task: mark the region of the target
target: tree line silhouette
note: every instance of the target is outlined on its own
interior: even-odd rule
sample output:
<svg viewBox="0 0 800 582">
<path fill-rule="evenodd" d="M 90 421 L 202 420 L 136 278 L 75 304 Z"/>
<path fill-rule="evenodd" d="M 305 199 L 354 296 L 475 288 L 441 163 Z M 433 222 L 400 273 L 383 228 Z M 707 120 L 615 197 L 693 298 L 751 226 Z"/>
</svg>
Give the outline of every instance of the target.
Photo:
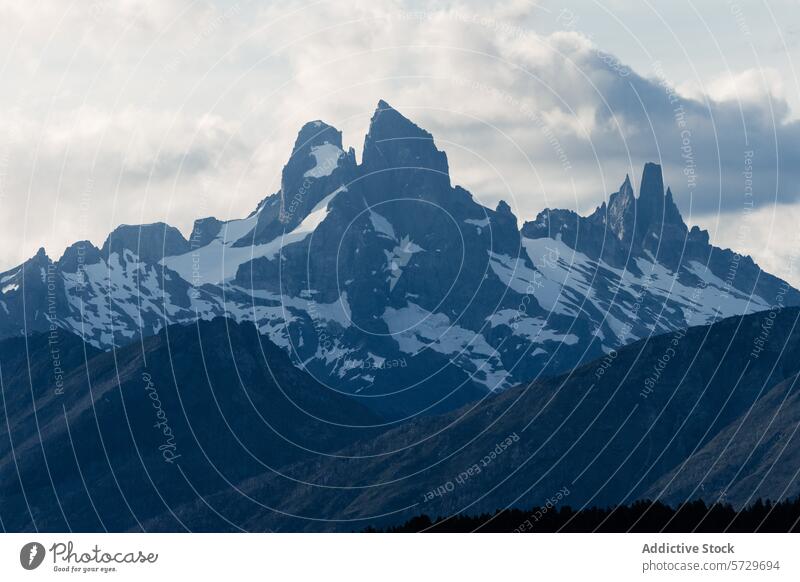
<svg viewBox="0 0 800 582">
<path fill-rule="evenodd" d="M 738 511 L 732 505 L 717 503 L 708 506 L 703 500 L 691 501 L 672 507 L 659 501 L 637 501 L 631 504 L 606 508 L 593 508 L 576 511 L 567 505 L 557 508 L 538 508 L 531 510 L 507 509 L 475 516 L 458 515 L 433 519 L 427 515 L 416 516 L 402 525 L 382 530 L 389 532 L 433 532 L 446 533 L 469 532 L 502 533 L 545 533 L 562 532 L 577 533 L 596 532 L 613 533 L 628 532 L 651 533 L 658 532 L 681 533 L 691 532 L 704 533 L 800 532 L 800 497 L 775 503 L 760 500 Z M 378 530 L 368 528 L 372 533 Z"/>
</svg>

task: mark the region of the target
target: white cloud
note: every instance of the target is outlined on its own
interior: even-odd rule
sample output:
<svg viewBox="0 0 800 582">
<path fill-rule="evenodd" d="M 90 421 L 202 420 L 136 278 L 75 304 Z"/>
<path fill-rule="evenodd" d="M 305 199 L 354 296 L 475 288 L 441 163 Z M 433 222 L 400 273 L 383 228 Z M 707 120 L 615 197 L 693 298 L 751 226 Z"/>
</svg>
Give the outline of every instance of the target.
<svg viewBox="0 0 800 582">
<path fill-rule="evenodd" d="M 701 101 L 707 97 L 718 102 L 734 102 L 754 106 L 763 107 L 770 99 L 774 102 L 786 102 L 786 94 L 783 79 L 779 71 L 773 68 L 766 67 L 761 69 L 751 68 L 739 71 L 732 71 L 710 78 L 703 88 L 697 81 L 689 81 L 678 84 L 676 89 L 686 98 Z"/>
<path fill-rule="evenodd" d="M 760 104 L 769 99 L 785 100 L 785 93 L 782 79 L 779 72 L 773 69 L 749 69 L 738 73 L 724 75 L 714 79 L 708 86 L 708 92 L 712 99 L 719 101 L 745 101 Z"/>
</svg>

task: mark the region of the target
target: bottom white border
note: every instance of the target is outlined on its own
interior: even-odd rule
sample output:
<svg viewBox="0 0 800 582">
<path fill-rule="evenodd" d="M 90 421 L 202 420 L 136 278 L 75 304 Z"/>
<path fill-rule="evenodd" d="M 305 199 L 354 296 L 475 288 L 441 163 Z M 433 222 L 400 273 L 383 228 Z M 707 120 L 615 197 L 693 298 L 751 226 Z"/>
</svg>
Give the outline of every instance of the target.
<svg viewBox="0 0 800 582">
<path fill-rule="evenodd" d="M 517 580 L 638 580 L 657 579 L 702 580 L 800 580 L 800 537 L 792 534 L 353 534 L 37 534 L 0 534 L 0 580 L 176 580 L 190 576 L 198 580 L 315 580 L 357 582 L 454 580 L 458 581 Z M 21 566 L 21 549 L 32 541 L 43 545 L 47 552 L 40 566 L 30 571 Z M 714 564 L 714 569 L 686 570 L 686 564 Z M 713 547 L 727 552 L 707 553 Z M 72 555 L 66 551 L 72 541 Z"/>
</svg>

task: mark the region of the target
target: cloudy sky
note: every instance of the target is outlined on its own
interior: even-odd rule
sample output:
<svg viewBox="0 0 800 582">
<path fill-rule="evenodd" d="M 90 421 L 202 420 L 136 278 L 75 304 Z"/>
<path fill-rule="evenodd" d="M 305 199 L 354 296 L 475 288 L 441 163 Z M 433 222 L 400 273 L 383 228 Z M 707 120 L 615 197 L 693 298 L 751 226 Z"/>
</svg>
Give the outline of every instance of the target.
<svg viewBox="0 0 800 582">
<path fill-rule="evenodd" d="M 189 234 L 193 220 L 208 215 L 231 219 L 248 214 L 260 199 L 278 189 L 279 176 L 300 125 L 319 118 L 343 130 L 345 144 L 360 151 L 370 115 L 381 97 L 431 132 L 450 158 L 452 178 L 489 206 L 506 199 L 522 221 L 548 206 L 588 213 L 618 187 L 627 172 L 637 182 L 645 161 L 660 161 L 686 221 L 710 230 L 712 242 L 750 254 L 767 269 L 800 285 L 800 275 L 791 271 L 800 215 L 800 86 L 794 64 L 800 53 L 798 0 L 604 1 L 523 0 L 458 2 L 365 0 L 332 1 L 46 0 L 0 0 L 0 204 L 0 271 L 12 267 L 44 246 L 54 260 L 73 241 L 87 238 L 99 246 L 115 225 L 167 221 Z"/>
</svg>

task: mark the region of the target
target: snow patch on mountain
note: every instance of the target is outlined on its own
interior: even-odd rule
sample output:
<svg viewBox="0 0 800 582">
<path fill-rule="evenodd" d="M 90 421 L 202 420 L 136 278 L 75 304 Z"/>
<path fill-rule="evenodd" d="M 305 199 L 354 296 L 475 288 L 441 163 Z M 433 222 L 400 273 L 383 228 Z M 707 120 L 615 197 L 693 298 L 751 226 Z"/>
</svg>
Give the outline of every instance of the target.
<svg viewBox="0 0 800 582">
<path fill-rule="evenodd" d="M 388 264 L 387 268 L 390 272 L 387 279 L 390 284 L 390 291 L 393 290 L 398 281 L 402 275 L 404 269 L 408 264 L 414 254 L 420 252 L 424 251 L 424 249 L 411 241 L 409 236 L 405 235 L 391 251 L 384 250 Z"/>
<path fill-rule="evenodd" d="M 258 221 L 258 214 L 239 221 L 232 221 L 223 226 L 218 236 L 208 244 L 184 254 L 164 258 L 160 263 L 176 272 L 185 280 L 191 282 L 195 285 L 209 284 L 219 284 L 232 280 L 242 264 L 263 257 L 273 259 L 284 246 L 303 240 L 315 230 L 327 216 L 329 203 L 346 188 L 342 186 L 321 200 L 297 226 L 289 232 L 279 236 L 267 243 L 247 246 L 233 246 L 251 231 Z"/>
<path fill-rule="evenodd" d="M 575 345 L 580 339 L 574 334 L 564 334 L 548 328 L 546 320 L 541 318 L 528 317 L 520 314 L 520 311 L 512 309 L 502 309 L 487 317 L 487 320 L 492 327 L 500 325 L 505 325 L 513 329 L 515 335 L 522 335 L 534 343 L 553 342 L 559 342 L 568 345 Z"/>
<path fill-rule="evenodd" d="M 328 143 L 311 147 L 310 155 L 314 157 L 316 165 L 311 169 L 304 173 L 304 177 L 319 178 L 329 176 L 338 166 L 339 159 L 344 155 L 344 151 L 335 145 Z"/>
<path fill-rule="evenodd" d="M 178 312 L 169 293 L 161 287 L 160 274 L 153 266 L 142 262 L 132 251 L 125 249 L 122 254 L 114 252 L 105 260 L 88 265 L 76 273 L 63 273 L 64 288 L 72 316 L 65 319 L 65 324 L 76 332 L 87 337 L 88 341 L 98 346 L 115 345 L 115 336 L 134 337 L 136 329 L 141 329 L 143 320 L 152 318 L 166 322 L 171 320 Z"/>
<path fill-rule="evenodd" d="M 430 349 L 446 355 L 470 372 L 474 380 L 482 384 L 489 390 L 495 390 L 507 387 L 509 375 L 500 361 L 496 350 L 488 344 L 483 336 L 455 324 L 443 313 L 432 313 L 416 304 L 409 302 L 406 306 L 398 309 L 387 307 L 383 315 L 383 319 L 401 351 L 407 354 L 414 355 L 426 349 Z"/>
<path fill-rule="evenodd" d="M 496 267 L 496 272 L 503 273 L 512 288 L 519 290 L 525 285 L 528 292 L 532 292 L 542 307 L 553 312 L 574 315 L 591 307 L 604 321 L 615 334 L 619 344 L 643 337 L 641 333 L 633 333 L 633 328 L 649 320 L 650 333 L 663 333 L 680 327 L 712 323 L 720 318 L 769 309 L 768 303 L 758 296 L 749 296 L 733 288 L 696 261 L 685 261 L 677 273 L 649 257 L 631 258 L 631 264 L 637 270 L 614 268 L 601 260 L 595 261 L 568 246 L 557 238 L 522 239 L 522 243 L 535 266 L 538 274 L 531 273 L 517 265 L 513 271 L 507 259 L 504 264 L 506 271 Z M 691 284 L 684 279 L 687 273 L 701 280 L 702 284 Z M 684 315 L 677 320 L 675 316 L 679 313 Z"/>
<path fill-rule="evenodd" d="M 431 313 L 416 304 L 409 302 L 406 306 L 398 309 L 387 306 L 383 318 L 402 351 L 413 354 L 427 348 L 446 354 L 451 355 L 465 351 L 486 356 L 493 356 L 496 352 L 480 335 L 451 323 L 449 318 L 444 313 Z"/>
<path fill-rule="evenodd" d="M 389 221 L 384 217 L 372 209 L 369 210 L 369 215 L 371 223 L 375 232 L 379 233 L 393 240 L 396 240 L 395 230 Z"/>
<path fill-rule="evenodd" d="M 339 194 L 348 190 L 345 186 L 341 186 L 314 206 L 307 216 L 303 219 L 299 225 L 292 230 L 289 234 L 284 236 L 284 240 L 288 237 L 293 238 L 288 242 L 295 242 L 298 240 L 303 240 L 307 235 L 312 233 L 325 219 L 329 212 L 329 205 L 334 198 Z"/>
<path fill-rule="evenodd" d="M 5 283 L 10 280 L 16 277 L 21 271 L 20 269 L 19 269 L 11 273 L 0 278 L 0 283 Z"/>
<path fill-rule="evenodd" d="M 756 311 L 767 310 L 771 308 L 770 304 L 762 298 L 756 295 L 748 295 L 731 286 L 714 274 L 704 265 L 696 261 L 688 261 L 688 270 L 701 279 L 705 285 L 705 291 L 701 311 L 717 310 L 721 313 L 751 313 Z"/>
</svg>

